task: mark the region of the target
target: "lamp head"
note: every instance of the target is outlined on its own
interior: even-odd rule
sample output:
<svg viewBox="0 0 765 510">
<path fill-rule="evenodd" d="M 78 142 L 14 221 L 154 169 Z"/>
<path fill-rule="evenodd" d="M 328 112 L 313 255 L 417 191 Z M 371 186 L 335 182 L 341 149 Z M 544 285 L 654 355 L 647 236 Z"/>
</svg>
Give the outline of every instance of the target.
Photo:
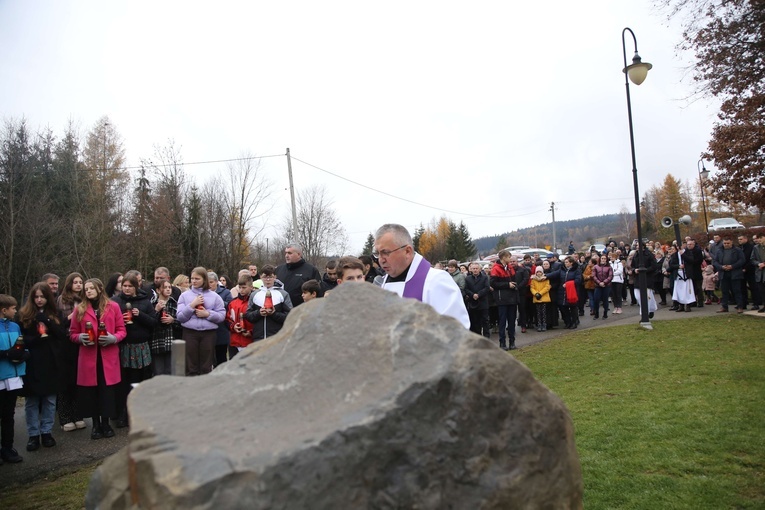
<svg viewBox="0 0 765 510">
<path fill-rule="evenodd" d="M 627 73 L 630 80 L 636 85 L 641 85 L 646 78 L 648 71 L 653 68 L 651 63 L 643 63 L 640 56 L 636 51 L 632 60 L 632 64 L 626 67 L 623 71 Z"/>
<path fill-rule="evenodd" d="M 707 169 L 703 167 L 703 163 L 702 165 L 702 170 L 700 171 L 700 175 L 704 181 L 705 180 L 708 178 L 708 177 L 710 173 Z"/>
</svg>

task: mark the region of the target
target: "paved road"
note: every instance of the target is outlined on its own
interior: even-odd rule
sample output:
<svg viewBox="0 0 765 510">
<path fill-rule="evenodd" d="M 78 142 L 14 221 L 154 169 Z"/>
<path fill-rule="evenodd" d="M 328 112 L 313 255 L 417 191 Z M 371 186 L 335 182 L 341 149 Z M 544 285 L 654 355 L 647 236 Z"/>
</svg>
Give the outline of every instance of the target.
<svg viewBox="0 0 765 510">
<path fill-rule="evenodd" d="M 28 439 L 26 429 L 23 405 L 20 400 L 16 413 L 15 428 L 15 446 L 24 459 L 21 463 L 12 465 L 7 463 L 0 466 L 0 487 L 26 483 L 60 473 L 74 470 L 83 465 L 91 464 L 116 452 L 127 444 L 128 429 L 115 429 L 116 436 L 110 439 L 90 440 L 90 419 L 86 420 L 88 428 L 66 433 L 57 428 L 53 434 L 58 444 L 52 448 L 41 448 L 34 452 L 26 452 L 25 447 Z M 626 306 L 622 315 L 609 315 L 608 319 L 593 320 L 586 310 L 586 315 L 582 317 L 579 329 L 600 328 L 616 325 L 639 324 L 639 306 Z M 561 336 L 573 332 L 560 328 L 539 333 L 532 329 L 523 335 L 517 327 L 516 341 L 517 347 L 523 347 Z M 714 315 L 718 306 L 706 306 L 700 309 L 695 308 L 689 313 L 676 313 L 663 306 L 657 311 L 653 320 L 672 320 Z M 748 313 L 765 319 L 765 314 Z M 498 344 L 498 338 L 495 333 L 492 338 Z M 735 315 L 734 311 L 725 315 Z"/>
</svg>

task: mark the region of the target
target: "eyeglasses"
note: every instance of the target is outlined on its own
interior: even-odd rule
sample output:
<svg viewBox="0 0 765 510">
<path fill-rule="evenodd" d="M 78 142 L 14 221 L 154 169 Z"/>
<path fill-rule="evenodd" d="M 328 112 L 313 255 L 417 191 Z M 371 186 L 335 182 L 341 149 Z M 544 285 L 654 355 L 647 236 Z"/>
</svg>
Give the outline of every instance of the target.
<svg viewBox="0 0 765 510">
<path fill-rule="evenodd" d="M 385 250 L 375 251 L 371 254 L 376 258 L 384 257 L 386 258 L 390 256 L 391 254 L 404 248 L 408 246 L 409 245 L 405 244 L 393 250 Z"/>
</svg>

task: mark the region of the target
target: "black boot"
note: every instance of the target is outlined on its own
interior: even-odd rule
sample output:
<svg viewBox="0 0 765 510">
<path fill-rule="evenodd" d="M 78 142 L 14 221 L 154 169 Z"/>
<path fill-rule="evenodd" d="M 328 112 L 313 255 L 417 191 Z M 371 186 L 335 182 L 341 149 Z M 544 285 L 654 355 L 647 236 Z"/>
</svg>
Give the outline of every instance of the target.
<svg viewBox="0 0 765 510">
<path fill-rule="evenodd" d="M 93 416 L 93 426 L 91 434 L 91 440 L 95 440 L 103 438 L 103 434 L 101 422 L 101 416 Z"/>
<path fill-rule="evenodd" d="M 500 343 L 500 348 L 505 351 L 507 351 L 508 350 L 507 345 L 504 340 L 501 340 Z"/>
<path fill-rule="evenodd" d="M 126 409 L 123 409 L 120 414 L 116 421 L 116 427 L 119 428 L 124 428 L 128 427 L 129 423 L 129 421 L 128 414 Z"/>
<path fill-rule="evenodd" d="M 510 343 L 509 350 L 516 350 L 517 348 L 515 344 L 515 340 L 513 339 L 514 340 L 510 340 Z"/>
</svg>

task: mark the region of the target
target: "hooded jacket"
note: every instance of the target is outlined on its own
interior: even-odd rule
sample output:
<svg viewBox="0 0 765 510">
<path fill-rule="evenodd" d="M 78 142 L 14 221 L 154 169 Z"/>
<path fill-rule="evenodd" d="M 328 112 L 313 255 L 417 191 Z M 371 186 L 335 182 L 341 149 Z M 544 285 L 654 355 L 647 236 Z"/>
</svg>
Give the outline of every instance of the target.
<svg viewBox="0 0 765 510">
<path fill-rule="evenodd" d="M 251 292 L 248 311 L 244 315 L 245 319 L 253 325 L 252 334 L 253 341 L 262 340 L 277 333 L 281 329 L 288 314 L 293 307 L 289 294 L 284 290 L 275 286 L 268 289 L 264 287 L 256 292 Z M 264 304 L 267 291 L 271 291 L 271 296 L 273 303 L 274 313 L 267 316 L 260 315 L 260 311 Z"/>
</svg>

